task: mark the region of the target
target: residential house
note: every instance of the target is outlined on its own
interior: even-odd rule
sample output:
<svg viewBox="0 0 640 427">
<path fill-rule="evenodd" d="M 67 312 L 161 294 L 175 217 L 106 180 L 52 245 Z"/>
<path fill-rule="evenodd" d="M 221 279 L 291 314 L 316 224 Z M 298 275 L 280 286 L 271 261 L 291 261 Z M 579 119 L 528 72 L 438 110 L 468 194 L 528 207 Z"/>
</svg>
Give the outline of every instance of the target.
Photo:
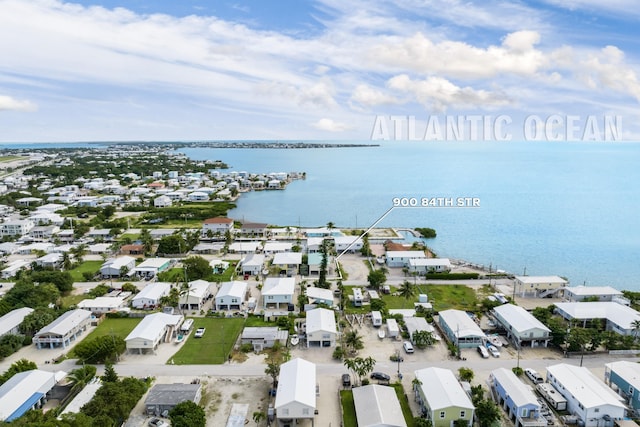
<svg viewBox="0 0 640 427">
<path fill-rule="evenodd" d="M 248 254 L 240 261 L 241 274 L 246 275 L 260 275 L 264 267 L 265 255 L 261 254 Z"/>
<path fill-rule="evenodd" d="M 24 260 L 16 260 L 11 262 L 0 272 L 0 276 L 3 279 L 8 279 L 17 275 L 19 271 L 24 270 L 30 269 L 31 262 Z"/>
<path fill-rule="evenodd" d="M 0 236 L 23 236 L 28 234 L 35 224 L 31 219 L 24 219 L 22 220 L 17 220 L 7 221 L 0 224 Z"/>
<path fill-rule="evenodd" d="M 387 267 L 391 268 L 395 268 L 410 267 L 410 259 L 421 259 L 428 258 L 424 251 L 402 250 L 404 251 L 386 251 L 386 261 Z"/>
<path fill-rule="evenodd" d="M 614 302 L 573 302 L 569 303 L 555 303 L 555 312 L 564 318 L 565 320 L 572 321 L 574 325 L 579 321 L 584 328 L 589 321 L 596 319 L 605 319 L 605 329 L 613 331 L 619 334 L 632 336 L 638 333 L 633 323 L 640 320 L 640 313 L 630 307 Z"/>
<path fill-rule="evenodd" d="M 306 325 L 306 335 L 307 347 L 334 347 L 336 344 L 338 333 L 335 318 L 335 312 L 332 310 L 321 308 L 317 308 L 307 312 Z"/>
<path fill-rule="evenodd" d="M 267 348 L 271 348 L 277 343 L 283 346 L 286 346 L 288 339 L 288 331 L 279 329 L 278 327 L 245 327 L 241 335 L 241 344 L 252 344 L 254 352 L 260 352 Z"/>
<path fill-rule="evenodd" d="M 154 207 L 159 208 L 171 207 L 173 202 L 171 198 L 165 195 L 162 195 L 157 197 L 153 200 L 154 206 Z"/>
<path fill-rule="evenodd" d="M 174 262 L 172 259 L 166 258 L 151 258 L 145 260 L 134 268 L 131 273 L 141 278 L 147 278 L 147 279 L 155 277 L 160 273 L 164 271 L 169 269 Z"/>
<path fill-rule="evenodd" d="M 568 287 L 564 288 L 564 296 L 570 302 L 581 302 L 586 300 L 593 301 L 615 301 L 623 298 L 623 293 L 615 288 L 608 286 L 576 286 L 574 287 Z M 625 305 L 629 305 L 628 300 Z"/>
<path fill-rule="evenodd" d="M 260 251 L 262 246 L 262 242 L 258 241 L 237 241 L 229 245 L 229 252 L 239 254 L 247 254 L 256 253 Z"/>
<path fill-rule="evenodd" d="M 298 269 L 302 262 L 302 253 L 286 252 L 282 253 L 276 253 L 274 257 L 272 262 L 272 266 L 279 268 L 280 274 L 284 274 L 289 277 L 293 276 L 298 274 Z"/>
<path fill-rule="evenodd" d="M 123 273 L 127 274 L 127 273 L 132 271 L 135 267 L 135 263 L 136 259 L 132 257 L 128 256 L 121 256 L 123 257 L 113 258 L 109 259 L 103 263 L 100 269 L 100 274 L 102 278 L 116 278 L 120 277 Z"/>
<path fill-rule="evenodd" d="M 588 368 L 564 363 L 547 366 L 547 381 L 554 386 L 559 393 L 567 400 L 567 410 L 578 417 L 585 427 L 612 427 L 614 421 L 624 418 L 627 410 L 622 397 L 618 395 L 603 382 L 598 379 Z"/>
<path fill-rule="evenodd" d="M 247 222 L 242 224 L 240 231 L 240 235 L 247 237 L 254 237 L 261 238 L 265 237 L 268 229 L 268 224 L 264 223 L 253 223 Z"/>
<path fill-rule="evenodd" d="M 179 304 L 182 309 L 193 310 L 201 310 L 204 306 L 207 300 L 209 300 L 212 294 L 211 290 L 213 285 L 209 282 L 205 280 L 196 280 L 188 283 L 188 286 L 185 291 L 181 295 L 179 299 Z"/>
<path fill-rule="evenodd" d="M 23 321 L 23 319 L 34 311 L 32 308 L 27 307 L 23 307 L 11 311 L 0 317 L 0 337 L 6 335 L 20 335 L 19 326 Z"/>
<path fill-rule="evenodd" d="M 124 255 L 144 255 L 145 251 L 144 246 L 143 244 L 125 244 L 127 245 L 122 245 L 120 248 L 120 253 Z"/>
<path fill-rule="evenodd" d="M 113 234 L 113 229 L 93 229 L 87 233 L 87 237 L 96 241 L 108 242 L 115 240 L 115 236 Z"/>
<path fill-rule="evenodd" d="M 65 348 L 71 345 L 71 342 L 77 339 L 88 327 L 91 319 L 91 312 L 81 309 L 77 309 L 66 312 L 36 333 L 33 338 L 33 342 L 38 349 L 47 348 Z"/>
<path fill-rule="evenodd" d="M 145 316 L 142 320 L 129 334 L 125 339 L 127 351 L 132 353 L 137 350 L 138 355 L 150 351 L 154 353 L 160 343 L 164 343 L 169 342 L 177 336 L 180 326 L 184 320 L 183 315 L 175 315 L 158 312 Z"/>
<path fill-rule="evenodd" d="M 305 291 L 306 295 L 309 299 L 309 303 L 314 304 L 322 304 L 326 305 L 330 307 L 333 306 L 334 300 L 333 290 L 316 287 L 307 287 Z"/>
<path fill-rule="evenodd" d="M 407 425 L 395 389 L 392 387 L 375 384 L 371 384 L 365 386 L 353 388 L 352 391 L 358 427 L 406 427 Z"/>
<path fill-rule="evenodd" d="M 415 344 L 415 339 L 414 334 L 417 332 L 423 331 L 431 333 L 435 340 L 435 328 L 427 322 L 424 317 L 406 317 L 406 315 L 403 319 L 409 335 L 411 342 Z"/>
<path fill-rule="evenodd" d="M 466 312 L 460 310 L 450 309 L 439 312 L 438 321 L 441 329 L 445 334 L 448 340 L 459 348 L 472 348 L 482 344 L 486 340 L 486 336 L 482 330 Z"/>
<path fill-rule="evenodd" d="M 263 300 L 263 306 L 265 309 L 288 310 L 290 305 L 294 304 L 295 278 L 274 278 L 270 277 L 265 280 L 261 291 Z"/>
<path fill-rule="evenodd" d="M 60 267 L 62 263 L 63 255 L 60 253 L 49 253 L 40 257 L 35 260 L 36 265 L 42 268 L 49 269 L 56 269 Z"/>
<path fill-rule="evenodd" d="M 84 299 L 77 304 L 78 308 L 89 311 L 94 314 L 99 315 L 110 312 L 118 311 L 126 306 L 125 297 L 103 296 L 92 299 Z"/>
<path fill-rule="evenodd" d="M 34 226 L 30 231 L 28 235 L 33 239 L 38 240 L 47 240 L 52 238 L 56 234 L 60 231 L 60 227 L 56 225 L 50 225 L 46 226 Z"/>
<path fill-rule="evenodd" d="M 131 302 L 132 307 L 139 309 L 152 309 L 158 306 L 162 297 L 169 295 L 171 287 L 171 283 L 165 282 L 148 283 L 138 294 L 134 296 Z"/>
<path fill-rule="evenodd" d="M 293 244 L 290 242 L 269 241 L 265 242 L 263 252 L 267 255 L 271 255 L 279 253 L 291 252 L 292 250 Z"/>
<path fill-rule="evenodd" d="M 515 427 L 547 427 L 547 421 L 541 414 L 541 407 L 540 403 L 530 387 L 526 385 L 514 374 L 512 370 L 504 368 L 499 368 L 492 371 L 489 378 L 489 384 L 497 399 L 498 405 L 504 409 L 510 420 L 514 423 Z"/>
<path fill-rule="evenodd" d="M 546 347 L 551 338 L 550 334 L 551 330 L 522 307 L 511 304 L 504 304 L 493 309 L 494 317 L 500 326 L 506 330 L 508 339 L 512 340 L 516 345 L 522 347 L 525 343 L 532 347 L 541 346 Z"/>
<path fill-rule="evenodd" d="M 414 383 L 415 398 L 422 412 L 432 423 L 432 427 L 450 427 L 458 420 L 466 420 L 468 427 L 472 426 L 475 409 L 469 397 L 451 370 L 434 367 L 430 367 L 415 371 L 416 384 Z"/>
<path fill-rule="evenodd" d="M 637 416 L 640 412 L 640 364 L 634 361 L 621 360 L 605 364 L 605 369 L 604 380 L 606 384 L 623 397 L 625 402 L 634 412 L 633 417 Z"/>
<path fill-rule="evenodd" d="M 450 260 L 447 258 L 413 258 L 409 260 L 409 272 L 417 274 L 423 276 L 430 273 L 446 273 L 451 271 L 452 266 Z"/>
<path fill-rule="evenodd" d="M 278 424 L 279 426 L 285 420 L 291 420 L 291 425 L 297 424 L 299 420 L 309 419 L 313 420 L 315 415 L 316 405 L 316 364 L 299 358 L 281 364 L 276 394 L 274 407 Z"/>
<path fill-rule="evenodd" d="M 180 403 L 190 401 L 199 404 L 202 396 L 202 384 L 198 383 L 186 384 L 177 383 L 167 384 L 155 384 L 149 391 L 145 400 L 145 413 L 150 416 L 161 416 L 167 413 Z"/>
<path fill-rule="evenodd" d="M 243 303 L 247 300 L 248 294 L 248 286 L 246 282 L 236 281 L 229 282 L 225 282 L 222 284 L 215 297 L 215 308 L 217 311 L 222 310 L 241 310 Z"/>
<path fill-rule="evenodd" d="M 200 235 L 204 237 L 217 236 L 225 236 L 226 232 L 231 232 L 233 229 L 233 219 L 224 217 L 216 217 L 204 220 L 202 230 Z"/>
<path fill-rule="evenodd" d="M 361 237 L 357 236 L 346 236 L 336 236 L 332 239 L 334 239 L 335 249 L 338 254 L 345 252 L 354 253 L 358 252 L 362 249 L 363 245 L 363 241 Z"/>
<path fill-rule="evenodd" d="M 318 253 L 310 253 L 307 255 L 308 275 L 319 275 L 320 273 L 322 261 L 322 254 Z"/>
<path fill-rule="evenodd" d="M 59 381 L 66 377 L 66 373 L 62 371 L 52 372 L 36 369 L 17 373 L 0 386 L 0 421 L 9 422 L 16 420 L 32 409 L 37 410 L 42 408 L 47 401 L 51 391 Z"/>
<path fill-rule="evenodd" d="M 554 295 L 559 293 L 567 286 L 568 281 L 558 276 L 516 276 L 514 282 L 514 294 L 518 294 L 522 297 L 545 297 Z"/>
</svg>

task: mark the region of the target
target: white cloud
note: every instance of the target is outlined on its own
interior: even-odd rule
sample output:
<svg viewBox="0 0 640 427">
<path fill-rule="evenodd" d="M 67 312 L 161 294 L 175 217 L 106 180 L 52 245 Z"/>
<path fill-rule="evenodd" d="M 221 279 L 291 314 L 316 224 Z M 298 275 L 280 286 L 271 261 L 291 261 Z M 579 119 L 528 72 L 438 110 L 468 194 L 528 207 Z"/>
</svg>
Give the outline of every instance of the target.
<svg viewBox="0 0 640 427">
<path fill-rule="evenodd" d="M 636 16 L 640 15 L 640 9 L 636 0 L 609 0 L 605 1 L 597 0 L 544 0 L 549 4 L 573 11 L 581 9 L 593 12 L 603 12 L 623 16 Z"/>
<path fill-rule="evenodd" d="M 335 120 L 327 118 L 323 118 L 312 124 L 312 128 L 313 127 L 319 130 L 333 132 L 342 132 L 351 129 L 351 127 L 344 123 L 333 121 Z"/>
<path fill-rule="evenodd" d="M 391 95 L 387 94 L 382 91 L 365 84 L 359 84 L 354 90 L 350 100 L 353 102 L 366 107 L 371 107 L 381 105 L 388 105 L 401 103 L 398 99 Z"/>
<path fill-rule="evenodd" d="M 0 95 L 0 111 L 15 111 L 30 112 L 37 111 L 37 105 L 30 101 L 26 100 L 19 100 L 9 96 L 4 95 Z"/>
<path fill-rule="evenodd" d="M 476 90 L 470 87 L 460 87 L 445 79 L 440 77 L 430 77 L 424 80 L 414 80 L 405 74 L 396 76 L 389 80 L 388 85 L 391 88 L 407 94 L 413 95 L 417 101 L 431 109 L 439 112 L 447 110 L 450 107 L 467 108 L 472 107 L 476 108 L 481 107 L 493 107 L 509 105 L 511 101 L 506 95 L 483 90 Z"/>
</svg>

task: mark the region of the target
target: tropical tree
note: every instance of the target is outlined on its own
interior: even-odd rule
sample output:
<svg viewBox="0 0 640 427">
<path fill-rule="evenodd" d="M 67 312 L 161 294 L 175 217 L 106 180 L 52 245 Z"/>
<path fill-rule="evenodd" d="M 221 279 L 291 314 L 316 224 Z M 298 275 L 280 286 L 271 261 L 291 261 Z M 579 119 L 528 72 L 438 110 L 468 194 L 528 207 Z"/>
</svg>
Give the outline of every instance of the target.
<svg viewBox="0 0 640 427">
<path fill-rule="evenodd" d="M 279 363 L 275 360 L 272 359 L 268 361 L 267 366 L 265 369 L 265 374 L 269 375 L 272 379 L 272 383 L 274 390 L 276 387 L 277 383 L 277 379 L 279 375 L 280 371 L 280 363 Z"/>
<path fill-rule="evenodd" d="M 176 427 L 204 427 L 206 423 L 206 417 L 204 409 L 202 407 L 190 400 L 188 400 L 178 404 L 169 411 L 169 419 L 171 422 L 171 426 Z"/>
<path fill-rule="evenodd" d="M 500 419 L 500 409 L 492 400 L 488 399 L 484 399 L 475 404 L 475 413 L 479 423 L 479 427 L 488 427 L 492 426 L 494 422 Z"/>
<path fill-rule="evenodd" d="M 398 291 L 399 296 L 403 297 L 405 300 L 405 302 L 412 298 L 415 294 L 416 291 L 414 286 L 409 282 L 405 280 L 401 285 Z M 404 302 L 403 305 L 404 307 Z"/>
<path fill-rule="evenodd" d="M 116 372 L 112 363 L 107 361 L 106 363 L 105 361 L 105 367 L 103 376 L 101 378 L 103 382 L 117 382 L 119 377 L 118 376 L 117 372 Z"/>
<path fill-rule="evenodd" d="M 262 420 L 266 419 L 266 415 L 264 412 L 260 411 L 255 411 L 257 412 L 253 412 L 253 417 L 252 415 L 253 420 L 256 424 L 257 426 Z"/>
<path fill-rule="evenodd" d="M 413 333 L 412 340 L 416 347 L 420 349 L 423 349 L 435 343 L 435 339 L 432 332 L 424 330 L 420 330 Z"/>
<path fill-rule="evenodd" d="M 357 331 L 352 329 L 345 334 L 345 345 L 351 349 L 351 353 L 354 354 L 360 349 L 364 348 L 363 337 L 359 335 Z"/>
<path fill-rule="evenodd" d="M 184 259 L 182 263 L 185 270 L 185 275 L 188 281 L 194 280 L 205 279 L 213 274 L 213 269 L 207 260 L 202 257 L 198 256 L 191 256 L 185 259 Z"/>
<path fill-rule="evenodd" d="M 471 382 L 472 381 L 474 377 L 474 373 L 472 369 L 465 367 L 460 367 L 458 370 L 458 374 L 461 381 L 467 382 Z"/>
<path fill-rule="evenodd" d="M 374 369 L 376 362 L 371 356 L 366 358 L 362 358 L 358 357 L 350 359 L 345 359 L 343 362 L 344 366 L 351 371 L 358 380 L 358 383 L 362 384 L 362 378 L 366 377 Z"/>
<path fill-rule="evenodd" d="M 372 289 L 379 290 L 383 286 L 386 281 L 386 275 L 382 269 L 377 269 L 379 270 L 374 270 L 370 272 L 367 278 L 369 285 Z"/>
<path fill-rule="evenodd" d="M 68 377 L 72 386 L 71 389 L 71 393 L 79 392 L 81 390 L 95 377 L 96 373 L 96 367 L 92 365 L 87 365 L 80 368 L 72 370 L 69 374 Z"/>
<path fill-rule="evenodd" d="M 634 337 L 634 339 L 637 339 L 638 335 L 638 332 L 640 332 L 640 320 L 635 320 L 631 322 L 631 327 L 633 331 Z"/>
</svg>

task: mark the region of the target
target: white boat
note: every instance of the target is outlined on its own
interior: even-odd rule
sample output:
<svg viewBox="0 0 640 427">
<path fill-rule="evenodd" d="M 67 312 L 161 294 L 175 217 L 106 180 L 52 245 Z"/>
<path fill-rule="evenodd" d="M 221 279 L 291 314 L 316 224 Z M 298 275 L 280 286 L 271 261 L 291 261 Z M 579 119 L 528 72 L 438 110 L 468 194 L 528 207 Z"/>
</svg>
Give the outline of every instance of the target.
<svg viewBox="0 0 640 427">
<path fill-rule="evenodd" d="M 491 335 L 487 337 L 487 338 L 490 343 L 496 347 L 500 348 L 503 345 L 501 340 L 499 336 Z"/>
<path fill-rule="evenodd" d="M 290 342 L 292 346 L 296 346 L 299 342 L 299 338 L 297 334 L 292 334 L 290 338 Z"/>
<path fill-rule="evenodd" d="M 180 334 L 176 337 L 175 342 L 177 344 L 181 343 L 184 339 L 185 335 L 184 334 Z"/>
<path fill-rule="evenodd" d="M 385 337 L 385 330 L 383 329 L 379 329 L 378 332 L 378 336 L 380 339 L 384 339 Z"/>
</svg>

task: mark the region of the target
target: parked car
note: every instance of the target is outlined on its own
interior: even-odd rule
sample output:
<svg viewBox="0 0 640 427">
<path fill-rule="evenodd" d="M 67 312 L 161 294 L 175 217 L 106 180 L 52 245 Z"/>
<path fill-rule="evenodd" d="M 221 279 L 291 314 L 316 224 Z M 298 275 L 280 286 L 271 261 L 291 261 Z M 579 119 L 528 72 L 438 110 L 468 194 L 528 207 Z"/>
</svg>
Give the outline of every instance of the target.
<svg viewBox="0 0 640 427">
<path fill-rule="evenodd" d="M 350 376 L 349 374 L 343 374 L 342 377 L 342 384 L 344 387 L 348 387 L 351 385 Z"/>
<path fill-rule="evenodd" d="M 526 376 L 535 384 L 538 384 L 544 382 L 544 380 L 540 374 L 536 371 L 530 368 L 526 368 L 524 371 Z"/>
<path fill-rule="evenodd" d="M 151 427 L 165 427 L 169 425 L 165 422 L 165 421 L 158 418 L 153 418 L 148 422 L 148 426 Z"/>
<path fill-rule="evenodd" d="M 203 337 L 204 334 L 206 330 L 206 328 L 202 327 L 197 329 L 194 335 L 195 338 L 199 338 Z"/>
<path fill-rule="evenodd" d="M 390 376 L 384 373 L 380 372 L 374 372 L 371 374 L 371 378 L 374 379 L 381 381 L 390 381 Z"/>
<path fill-rule="evenodd" d="M 492 356 L 497 358 L 500 357 L 500 353 L 496 346 L 492 346 L 494 345 L 489 345 L 487 348 L 487 349 L 491 355 Z"/>
<path fill-rule="evenodd" d="M 488 358 L 489 356 L 488 350 L 482 345 L 478 345 L 477 349 L 482 358 Z"/>
<path fill-rule="evenodd" d="M 411 342 L 409 341 L 404 341 L 403 346 L 405 352 L 409 354 L 414 353 L 414 348 Z"/>
</svg>

